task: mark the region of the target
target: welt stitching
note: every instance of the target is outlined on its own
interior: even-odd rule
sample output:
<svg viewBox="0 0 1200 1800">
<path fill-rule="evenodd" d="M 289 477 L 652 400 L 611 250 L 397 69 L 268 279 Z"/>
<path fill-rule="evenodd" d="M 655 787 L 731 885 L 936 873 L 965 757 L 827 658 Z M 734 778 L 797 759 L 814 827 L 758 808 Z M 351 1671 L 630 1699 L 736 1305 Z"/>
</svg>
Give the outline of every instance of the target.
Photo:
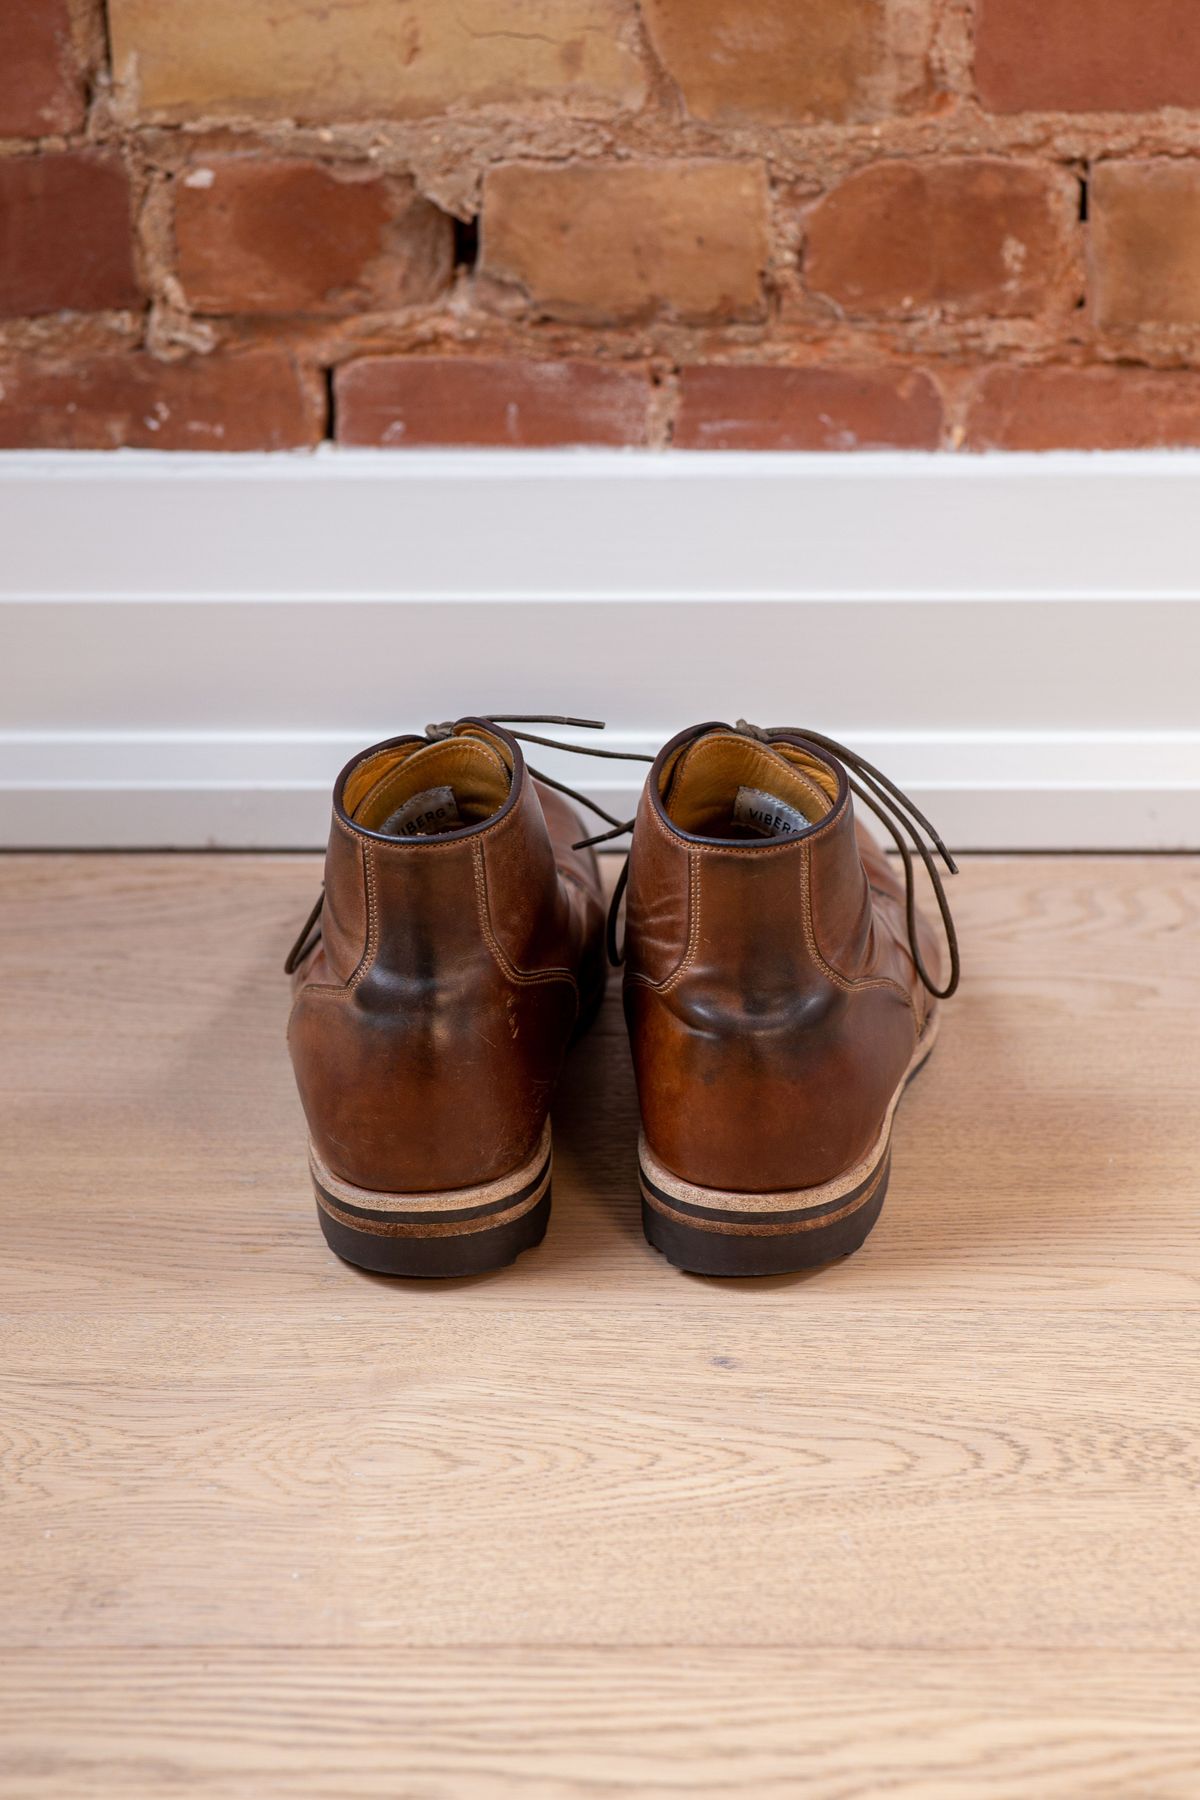
<svg viewBox="0 0 1200 1800">
<path fill-rule="evenodd" d="M 578 1003 L 579 989 L 575 976 L 569 970 L 560 968 L 531 972 L 518 970 L 512 963 L 497 939 L 491 924 L 482 847 L 476 841 L 472 846 L 473 871 L 479 921 L 486 944 L 495 962 L 507 979 L 518 986 L 565 981 L 574 989 Z"/>
</svg>

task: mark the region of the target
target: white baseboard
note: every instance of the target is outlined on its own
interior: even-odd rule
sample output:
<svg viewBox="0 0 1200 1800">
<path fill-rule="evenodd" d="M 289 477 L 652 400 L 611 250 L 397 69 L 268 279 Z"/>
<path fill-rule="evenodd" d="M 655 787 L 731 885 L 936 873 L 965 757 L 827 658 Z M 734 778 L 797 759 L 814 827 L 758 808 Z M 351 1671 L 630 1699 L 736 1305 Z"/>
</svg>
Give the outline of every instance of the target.
<svg viewBox="0 0 1200 1800">
<path fill-rule="evenodd" d="M 335 452 L 310 457 L 0 456 L 0 842 L 12 846 L 319 846 L 326 832 L 331 778 L 358 746 L 433 719 L 492 708 L 607 717 L 615 747 L 652 749 L 684 723 L 745 713 L 765 724 L 811 725 L 857 746 L 909 790 L 958 848 L 1200 848 L 1200 563 L 1195 550 L 1200 455 L 978 458 Z M 546 755 L 542 766 L 620 811 L 632 806 L 637 769 Z"/>
<path fill-rule="evenodd" d="M 371 734 L 158 734 L 78 737 L 63 735 L 0 742 L 0 796 L 7 844 L 18 846 L 312 848 L 327 836 L 332 777 Z M 851 732 L 855 748 L 893 775 L 959 850 L 1095 848 L 1188 849 L 1199 843 L 1200 733 L 1040 737 L 1015 733 L 901 736 Z M 531 748 L 533 766 L 590 794 L 618 818 L 633 814 L 641 778 L 635 764 L 596 776 L 585 760 Z M 667 725 L 658 734 L 607 733 L 603 741 L 615 748 L 654 751 L 668 735 Z"/>
</svg>

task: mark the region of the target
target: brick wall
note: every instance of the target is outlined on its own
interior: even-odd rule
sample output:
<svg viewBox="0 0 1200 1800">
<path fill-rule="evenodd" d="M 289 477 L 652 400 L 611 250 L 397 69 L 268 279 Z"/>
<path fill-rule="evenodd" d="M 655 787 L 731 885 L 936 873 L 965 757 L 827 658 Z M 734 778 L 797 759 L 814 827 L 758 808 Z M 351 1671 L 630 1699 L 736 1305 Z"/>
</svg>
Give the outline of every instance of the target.
<svg viewBox="0 0 1200 1800">
<path fill-rule="evenodd" d="M 354 445 L 601 443 L 820 449 L 1129 447 L 1200 444 L 1200 0 L 454 0 L 51 0 L 0 1 L 0 442 L 10 446 L 292 447 L 330 436 Z"/>
</svg>

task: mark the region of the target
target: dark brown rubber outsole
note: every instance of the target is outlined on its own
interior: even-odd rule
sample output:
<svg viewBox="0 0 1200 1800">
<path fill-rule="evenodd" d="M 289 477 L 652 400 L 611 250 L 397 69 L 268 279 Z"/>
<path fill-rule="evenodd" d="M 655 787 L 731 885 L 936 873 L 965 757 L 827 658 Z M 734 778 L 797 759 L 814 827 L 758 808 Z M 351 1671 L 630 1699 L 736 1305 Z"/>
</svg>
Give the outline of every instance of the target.
<svg viewBox="0 0 1200 1800">
<path fill-rule="evenodd" d="M 319 1221 L 328 1245 L 345 1261 L 379 1274 L 419 1278 L 450 1278 L 490 1272 L 510 1264 L 520 1252 L 542 1241 L 549 1220 L 552 1158 L 549 1124 L 527 1164 L 504 1177 L 466 1188 L 405 1194 L 360 1188 L 331 1172 L 311 1145 L 309 1159 Z"/>
<path fill-rule="evenodd" d="M 398 1237 L 374 1235 L 353 1227 L 331 1214 L 318 1195 L 317 1216 L 328 1245 L 342 1260 L 375 1273 L 404 1278 L 449 1278 L 471 1276 L 493 1271 L 511 1264 L 521 1252 L 537 1245 L 544 1238 L 550 1216 L 551 1192 L 548 1185 L 544 1194 L 532 1209 L 504 1224 L 486 1229 L 435 1236 L 427 1235 Z"/>
<path fill-rule="evenodd" d="M 671 1202 L 669 1211 L 659 1210 L 666 1197 L 656 1192 L 657 1206 L 642 1193 L 643 1228 L 648 1242 L 675 1266 L 688 1273 L 717 1277 L 740 1278 L 795 1273 L 841 1259 L 860 1248 L 879 1217 L 887 1190 L 891 1153 L 885 1153 L 883 1164 L 872 1179 L 872 1190 L 860 1203 L 828 1222 L 790 1230 L 766 1229 L 750 1216 L 727 1215 L 706 1225 L 689 1223 Z"/>
</svg>

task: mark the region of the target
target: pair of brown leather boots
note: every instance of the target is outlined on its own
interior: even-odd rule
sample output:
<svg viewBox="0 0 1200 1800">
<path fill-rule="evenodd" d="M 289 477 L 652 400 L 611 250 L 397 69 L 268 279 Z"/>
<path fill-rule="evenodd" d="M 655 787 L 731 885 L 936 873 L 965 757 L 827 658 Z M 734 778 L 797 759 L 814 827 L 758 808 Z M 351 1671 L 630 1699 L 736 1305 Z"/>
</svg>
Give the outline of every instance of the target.
<svg viewBox="0 0 1200 1800">
<path fill-rule="evenodd" d="M 902 1090 L 934 1046 L 940 1000 L 957 985 L 957 946 L 925 832 L 951 869 L 953 864 L 926 820 L 877 769 L 815 733 L 703 724 L 678 734 L 654 760 L 632 829 L 627 885 L 624 996 L 642 1116 L 639 1161 L 645 1235 L 676 1266 L 711 1276 L 790 1272 L 844 1256 L 860 1246 L 878 1216 L 887 1186 L 893 1113 Z M 310 1134 L 310 1160 L 321 1228 L 339 1256 L 372 1270 L 402 1276 L 462 1276 L 500 1267 L 542 1238 L 549 1219 L 552 1157 L 549 1109 L 565 1049 L 594 1019 L 606 984 L 606 908 L 594 846 L 558 786 L 528 769 L 517 733 L 491 718 L 469 718 L 377 745 L 352 761 L 336 782 L 323 894 L 287 962 L 296 985 L 288 1039 Z M 930 872 L 946 930 L 951 966 L 944 986 L 928 928 L 915 909 L 911 843 Z M 902 854 L 903 882 L 854 817 L 852 793 L 879 815 Z M 613 961 L 623 877 L 609 910 L 608 942 Z"/>
</svg>

